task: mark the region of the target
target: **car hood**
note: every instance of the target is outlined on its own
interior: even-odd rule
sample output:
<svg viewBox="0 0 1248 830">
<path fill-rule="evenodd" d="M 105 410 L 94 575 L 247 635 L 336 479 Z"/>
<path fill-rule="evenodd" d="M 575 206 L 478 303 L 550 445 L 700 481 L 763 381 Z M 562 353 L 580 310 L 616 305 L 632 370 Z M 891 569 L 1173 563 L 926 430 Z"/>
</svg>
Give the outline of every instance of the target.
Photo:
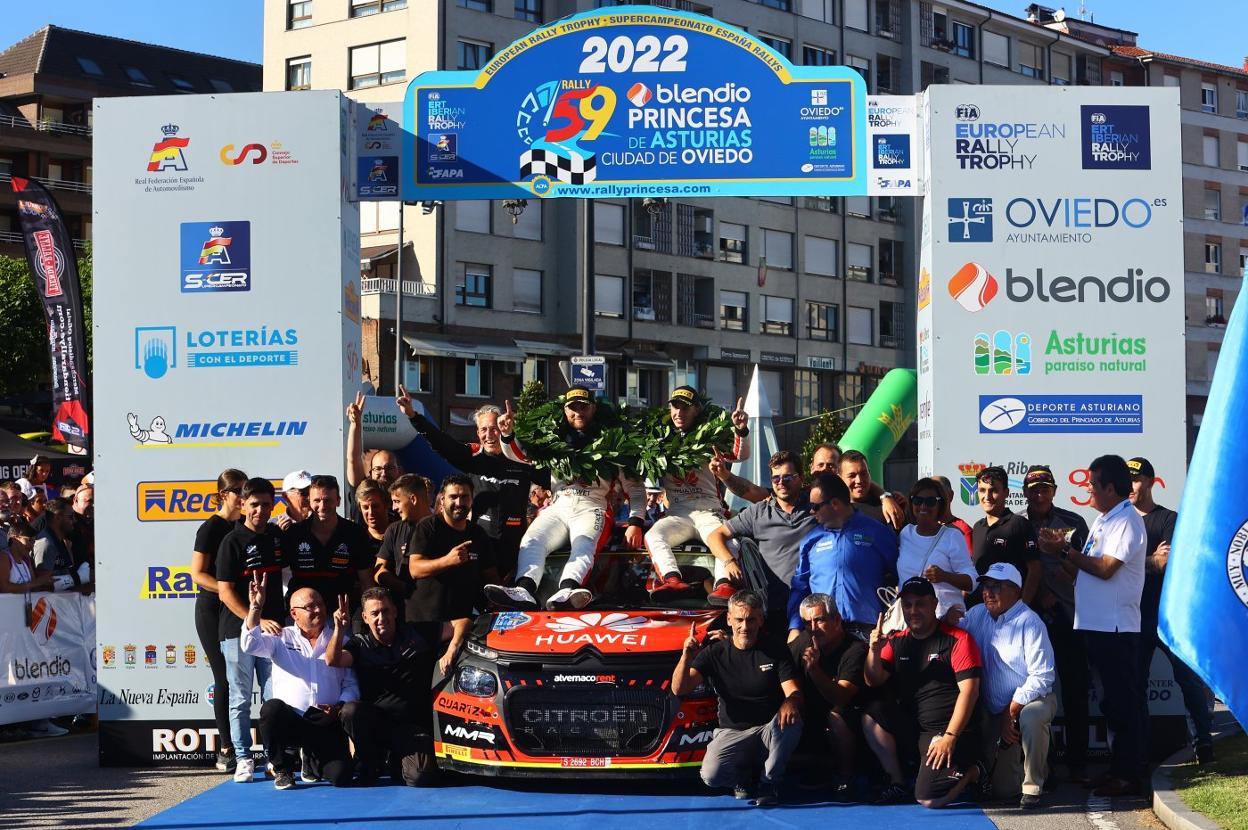
<svg viewBox="0 0 1248 830">
<path fill-rule="evenodd" d="M 495 615 L 485 639 L 486 646 L 501 652 L 541 654 L 570 654 L 591 646 L 604 654 L 664 652 L 679 651 L 689 635 L 690 623 L 695 624 L 700 638 L 704 636 L 709 623 L 724 612 L 715 609 L 687 610 L 598 610 L 551 612 L 500 612 Z"/>
</svg>

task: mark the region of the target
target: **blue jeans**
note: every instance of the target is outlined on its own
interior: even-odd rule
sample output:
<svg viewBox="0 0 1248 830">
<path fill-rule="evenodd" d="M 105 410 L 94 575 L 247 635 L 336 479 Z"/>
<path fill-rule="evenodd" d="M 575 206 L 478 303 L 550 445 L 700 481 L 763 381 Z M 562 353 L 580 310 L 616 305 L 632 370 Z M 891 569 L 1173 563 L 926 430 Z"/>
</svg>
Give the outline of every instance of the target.
<svg viewBox="0 0 1248 830">
<path fill-rule="evenodd" d="M 268 658 L 256 657 L 241 650 L 237 639 L 221 641 L 221 648 L 224 655 L 230 683 L 229 694 L 229 706 L 230 736 L 237 759 L 251 758 L 250 750 L 253 743 L 251 735 L 251 713 L 253 677 L 259 681 L 262 701 L 270 700 L 272 663 Z"/>
</svg>

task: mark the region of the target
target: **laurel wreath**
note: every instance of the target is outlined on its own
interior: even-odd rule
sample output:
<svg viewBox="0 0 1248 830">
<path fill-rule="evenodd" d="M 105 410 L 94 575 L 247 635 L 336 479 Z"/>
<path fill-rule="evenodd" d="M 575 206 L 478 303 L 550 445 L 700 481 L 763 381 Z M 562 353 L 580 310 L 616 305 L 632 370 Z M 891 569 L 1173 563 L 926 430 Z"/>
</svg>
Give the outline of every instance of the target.
<svg viewBox="0 0 1248 830">
<path fill-rule="evenodd" d="M 635 419 L 604 402 L 599 402 L 594 420 L 597 432 L 593 439 L 580 450 L 571 451 L 568 444 L 569 429 L 563 411 L 564 400 L 560 398 L 523 407 L 516 414 L 514 424 L 515 433 L 531 463 L 536 467 L 549 470 L 559 480 L 593 482 L 601 479 L 612 480 L 625 471 L 631 478 L 635 474 L 642 448 L 642 435 L 636 429 Z"/>
<path fill-rule="evenodd" d="M 638 470 L 644 479 L 658 483 L 667 475 L 681 477 L 707 464 L 717 451 L 730 452 L 733 446 L 733 424 L 729 413 L 722 408 L 712 404 L 705 404 L 699 421 L 687 433 L 675 428 L 667 408 L 655 408 L 641 412 L 638 421 L 638 431 L 644 438 L 638 462 Z"/>
</svg>

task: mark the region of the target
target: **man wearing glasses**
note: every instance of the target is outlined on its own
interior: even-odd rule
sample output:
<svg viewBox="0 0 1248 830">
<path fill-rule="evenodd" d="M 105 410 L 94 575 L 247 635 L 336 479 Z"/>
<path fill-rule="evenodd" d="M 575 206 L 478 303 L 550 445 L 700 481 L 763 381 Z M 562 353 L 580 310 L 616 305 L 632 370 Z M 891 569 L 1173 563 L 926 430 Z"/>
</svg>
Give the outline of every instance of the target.
<svg viewBox="0 0 1248 830">
<path fill-rule="evenodd" d="M 888 583 L 888 575 L 896 572 L 899 548 L 896 535 L 888 527 L 864 514 L 852 504 L 850 490 L 840 477 L 823 472 L 815 478 L 810 490 L 809 508 L 817 523 L 801 543 L 788 601 L 789 641 L 796 639 L 802 630 L 801 601 L 812 592 L 826 594 L 832 598 L 848 632 L 862 641 L 868 640 L 883 608 L 876 590 Z"/>
<path fill-rule="evenodd" d="M 485 585 L 485 594 L 490 601 L 500 606 L 522 610 L 537 608 L 537 594 L 547 556 L 570 541 L 571 551 L 562 572 L 558 588 L 545 605 L 550 610 L 581 609 L 588 605 L 594 596 L 584 585 L 597 553 L 607 542 L 613 527 L 610 517 L 609 496 L 616 487 L 623 487 L 631 508 L 624 540 L 635 551 L 643 546 L 646 503 L 644 487 L 639 480 L 627 477 L 592 481 L 562 481 L 552 476 L 553 503 L 538 515 L 523 536 L 518 556 L 516 584 L 510 587 L 499 584 Z M 599 435 L 594 419 L 598 407 L 593 392 L 586 387 L 574 386 L 563 396 L 564 436 L 569 454 L 580 452 Z M 514 460 L 523 462 L 524 454 L 513 433 L 513 418 L 509 410 L 498 420 L 505 455 Z"/>
</svg>

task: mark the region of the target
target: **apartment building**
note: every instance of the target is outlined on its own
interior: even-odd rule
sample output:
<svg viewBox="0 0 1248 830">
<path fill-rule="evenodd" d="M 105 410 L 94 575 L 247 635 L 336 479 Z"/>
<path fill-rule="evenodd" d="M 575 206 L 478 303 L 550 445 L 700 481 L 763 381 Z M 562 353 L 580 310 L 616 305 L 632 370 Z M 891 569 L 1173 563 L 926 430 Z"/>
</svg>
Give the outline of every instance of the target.
<svg viewBox="0 0 1248 830">
<path fill-rule="evenodd" d="M 48 25 L 0 53 L 0 254 L 24 257 L 15 197 L 7 183 L 12 176 L 36 179 L 51 189 L 61 208 L 71 237 L 78 248 L 91 238 L 92 146 L 92 99 L 98 97 L 259 91 L 262 68 L 255 64 Z"/>
<path fill-rule="evenodd" d="M 753 365 L 759 363 L 777 421 L 781 445 L 797 448 L 817 412 L 860 405 L 886 370 L 914 364 L 914 280 L 921 215 L 917 199 L 800 197 L 597 201 L 594 225 L 597 353 L 608 356 L 610 397 L 635 403 L 660 404 L 676 384 L 693 383 L 724 405 L 744 394 Z M 580 350 L 579 307 L 585 208 L 575 200 L 531 201 L 516 203 L 459 202 L 406 207 L 402 258 L 404 381 L 442 423 L 463 426 L 479 402 L 515 394 L 524 380 L 538 378 L 557 391 L 564 385 L 555 364 Z M 912 94 L 932 83 L 1098 84 L 1109 49 L 973 3 L 896 0 L 723 0 L 712 5 L 666 0 L 656 4 L 708 14 L 751 32 L 796 64 L 850 66 L 864 75 L 870 94 Z M 265 0 L 264 89 L 340 88 L 362 101 L 398 101 L 410 79 L 426 69 L 479 69 L 496 51 L 541 23 L 612 2 L 557 0 Z M 365 376 L 382 390 L 393 388 L 398 206 L 364 204 L 362 212 Z M 903 447 L 894 457 L 914 456 Z"/>
</svg>

